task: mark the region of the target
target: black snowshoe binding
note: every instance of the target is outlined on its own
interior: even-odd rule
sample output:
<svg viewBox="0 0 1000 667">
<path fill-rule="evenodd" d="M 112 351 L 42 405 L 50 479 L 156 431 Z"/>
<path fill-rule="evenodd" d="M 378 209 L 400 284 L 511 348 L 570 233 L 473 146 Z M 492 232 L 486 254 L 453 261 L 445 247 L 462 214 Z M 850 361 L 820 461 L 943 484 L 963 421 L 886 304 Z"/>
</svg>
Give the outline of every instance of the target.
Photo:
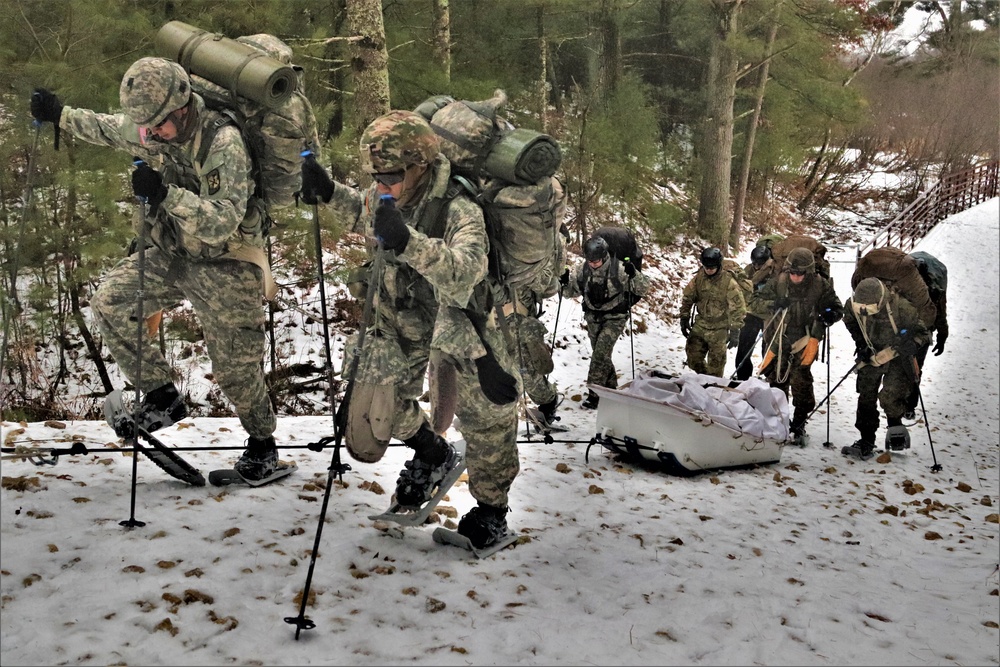
<svg viewBox="0 0 1000 667">
<path fill-rule="evenodd" d="M 902 451 L 910 448 L 910 437 L 907 429 L 905 425 L 895 425 L 888 427 L 886 435 L 885 448 L 892 451 Z"/>
<path fill-rule="evenodd" d="M 508 507 L 499 508 L 480 503 L 461 518 L 457 531 L 461 535 L 467 538 L 475 549 L 484 549 L 504 539 L 509 533 L 506 518 Z"/>
<path fill-rule="evenodd" d="M 444 460 L 437 464 L 429 464 L 416 457 L 405 463 L 405 467 L 397 481 L 396 494 L 396 501 L 400 507 L 408 509 L 417 509 L 432 498 L 436 489 L 448 475 L 458 464 L 461 458 L 456 450 L 450 443 L 444 442 L 447 450 Z"/>
<path fill-rule="evenodd" d="M 853 445 L 842 447 L 842 454 L 847 457 L 856 458 L 860 460 L 867 460 L 873 457 L 875 452 L 875 447 L 873 443 L 859 438 Z"/>
</svg>

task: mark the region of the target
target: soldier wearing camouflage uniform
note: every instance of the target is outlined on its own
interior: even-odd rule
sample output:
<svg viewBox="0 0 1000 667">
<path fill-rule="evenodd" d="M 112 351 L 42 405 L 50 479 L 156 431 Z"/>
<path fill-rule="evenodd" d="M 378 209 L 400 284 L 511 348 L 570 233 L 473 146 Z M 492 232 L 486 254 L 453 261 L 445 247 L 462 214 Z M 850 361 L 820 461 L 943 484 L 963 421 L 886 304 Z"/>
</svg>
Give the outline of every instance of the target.
<svg viewBox="0 0 1000 667">
<path fill-rule="evenodd" d="M 907 400 L 915 384 L 917 369 L 915 355 L 930 339 L 930 333 L 913 305 L 887 288 L 879 279 L 872 277 L 860 281 L 845 305 L 844 322 L 856 345 L 856 356 L 858 363 L 856 388 L 858 393 L 856 427 L 862 437 L 852 445 L 842 449 L 844 456 L 866 459 L 873 456 L 875 435 L 879 425 L 878 404 L 882 407 L 887 420 L 886 448 L 895 450 L 909 448 L 909 434 L 901 421 L 907 407 Z"/>
<path fill-rule="evenodd" d="M 843 308 L 830 280 L 817 273 L 813 252 L 805 248 L 795 248 L 788 254 L 781 272 L 768 280 L 752 297 L 749 310 L 769 322 L 764 334 L 767 352 L 760 367 L 770 384 L 788 395 L 790 389 L 794 411 L 790 426 L 793 445 L 804 446 L 807 442 L 804 424 L 816 405 L 811 367 L 828 328 L 843 317 Z"/>
<path fill-rule="evenodd" d="M 582 296 L 582 304 L 588 335 L 593 349 L 586 383 L 614 389 L 618 387 L 617 373 L 612 359 L 613 349 L 623 332 L 632 306 L 648 292 L 649 279 L 637 270 L 631 261 L 622 262 L 610 255 L 609 245 L 605 239 L 599 236 L 593 236 L 584 245 L 584 262 L 574 268 L 571 276 L 568 272 L 563 274 L 564 297 Z M 591 390 L 582 404 L 583 408 L 594 409 L 599 405 L 599 396 Z"/>
<path fill-rule="evenodd" d="M 119 88 L 123 114 L 104 114 L 63 105 L 52 92 L 37 88 L 31 99 L 31 112 L 37 120 L 53 123 L 85 142 L 116 148 L 143 161 L 132 174 L 133 191 L 145 204 L 134 217 L 135 228 L 145 224 L 150 247 L 145 258 L 143 303 L 150 313 L 189 300 L 201 322 L 216 382 L 233 404 L 250 440 L 235 469 L 250 480 L 268 477 L 279 464 L 273 434 L 277 423 L 265 385 L 262 363 L 265 349 L 263 295 L 267 270 L 260 213 L 252 203 L 251 160 L 237 127 L 228 124 L 210 132 L 219 115 L 206 109 L 202 98 L 192 92 L 189 77 L 180 65 L 161 58 L 141 58 L 128 69 Z M 123 374 L 134 383 L 137 369 L 136 298 L 139 281 L 137 253 L 120 261 L 106 277 L 90 303 L 97 323 Z M 141 340 L 143 401 L 138 424 L 150 432 L 174 423 L 187 416 L 187 407 L 172 380 L 171 368 L 151 338 Z M 206 152 L 201 149 L 203 141 L 211 142 Z"/>
<path fill-rule="evenodd" d="M 712 247 L 702 251 L 701 256 L 702 267 L 683 290 L 680 317 L 681 332 L 687 340 L 685 348 L 688 366 L 696 373 L 722 377 L 726 363 L 727 347 L 736 347 L 746 312 L 746 304 L 742 289 L 734 277 L 722 268 L 723 259 L 720 249 Z M 692 324 L 692 314 L 696 315 Z"/>
<path fill-rule="evenodd" d="M 365 363 L 365 384 L 384 382 L 395 387 L 391 415 L 391 435 L 415 451 L 396 483 L 396 503 L 405 508 L 418 508 L 431 499 L 433 490 L 458 463 L 455 448 L 432 430 L 429 420 L 419 404 L 431 355 L 454 368 L 457 394 L 456 411 L 467 446 L 466 457 L 470 492 L 479 504 L 461 519 L 457 530 L 479 548 L 490 545 L 506 535 L 509 490 L 520 469 L 516 441 L 519 381 L 492 310 L 487 274 L 488 239 L 482 210 L 451 178 L 449 160 L 439 152 L 439 138 L 420 115 L 407 111 L 394 111 L 371 122 L 360 141 L 362 166 L 376 181 L 364 192 L 331 180 L 319 163 L 308 160 L 303 169 L 303 201 L 326 201 L 353 230 L 379 242 L 370 244 L 371 255 L 381 252 L 385 267 L 380 275 L 366 275 L 365 280 L 375 280 L 374 319 L 361 355 L 386 360 L 380 364 Z M 363 452 L 361 460 L 377 461 L 382 452 Z"/>
</svg>

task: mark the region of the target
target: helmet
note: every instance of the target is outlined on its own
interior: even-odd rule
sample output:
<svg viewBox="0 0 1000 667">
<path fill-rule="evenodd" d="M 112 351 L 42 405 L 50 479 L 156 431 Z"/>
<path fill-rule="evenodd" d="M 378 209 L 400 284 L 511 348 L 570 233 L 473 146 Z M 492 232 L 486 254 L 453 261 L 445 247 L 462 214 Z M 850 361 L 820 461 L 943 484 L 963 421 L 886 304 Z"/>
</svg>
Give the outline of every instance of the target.
<svg viewBox="0 0 1000 667">
<path fill-rule="evenodd" d="M 857 316 L 868 315 L 873 315 L 879 312 L 885 303 L 887 294 L 886 286 L 878 278 L 870 277 L 860 281 L 854 291 L 852 298 L 852 309 Z"/>
<path fill-rule="evenodd" d="M 609 253 L 609 247 L 607 241 L 602 237 L 595 236 L 591 238 L 585 243 L 584 250 L 585 259 L 589 262 L 608 259 Z"/>
<path fill-rule="evenodd" d="M 365 130 L 360 141 L 360 147 L 362 168 L 369 173 L 385 173 L 404 170 L 411 165 L 427 165 L 434 161 L 439 152 L 440 141 L 437 135 L 424 118 L 415 112 L 396 110 L 384 115 L 374 120 Z"/>
<path fill-rule="evenodd" d="M 720 269 L 722 265 L 722 254 L 720 249 L 715 247 L 711 247 L 703 250 L 701 254 L 701 264 L 706 268 Z"/>
<path fill-rule="evenodd" d="M 770 248 L 766 246 L 756 246 L 751 252 L 750 256 L 752 264 L 756 267 L 763 266 L 766 262 L 772 256 Z"/>
<path fill-rule="evenodd" d="M 139 126 L 152 127 L 161 124 L 170 113 L 186 105 L 190 99 L 191 91 L 190 79 L 182 66 L 165 58 L 147 57 L 137 60 L 126 72 L 120 85 L 120 103 L 125 113 Z"/>
<path fill-rule="evenodd" d="M 814 255 L 810 250 L 800 247 L 791 250 L 785 261 L 785 268 L 797 272 L 810 274 L 815 273 L 815 260 Z"/>
</svg>

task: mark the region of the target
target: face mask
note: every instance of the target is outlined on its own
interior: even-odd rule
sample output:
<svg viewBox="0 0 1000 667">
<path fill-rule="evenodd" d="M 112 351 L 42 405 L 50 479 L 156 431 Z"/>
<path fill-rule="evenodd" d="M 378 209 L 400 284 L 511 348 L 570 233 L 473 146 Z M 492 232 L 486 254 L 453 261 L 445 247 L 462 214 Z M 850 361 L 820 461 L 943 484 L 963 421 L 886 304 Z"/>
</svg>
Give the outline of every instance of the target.
<svg viewBox="0 0 1000 667">
<path fill-rule="evenodd" d="M 877 314 L 881 309 L 880 304 L 861 304 L 852 302 L 852 309 L 856 317 L 858 318 L 866 316 L 871 316 Z"/>
</svg>

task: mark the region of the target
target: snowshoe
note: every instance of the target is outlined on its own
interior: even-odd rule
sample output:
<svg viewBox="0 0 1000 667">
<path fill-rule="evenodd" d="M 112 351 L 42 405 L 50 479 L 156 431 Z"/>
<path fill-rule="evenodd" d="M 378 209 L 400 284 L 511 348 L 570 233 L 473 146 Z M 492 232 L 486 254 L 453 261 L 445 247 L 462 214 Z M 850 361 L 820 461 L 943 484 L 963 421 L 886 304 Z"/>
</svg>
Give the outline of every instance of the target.
<svg viewBox="0 0 1000 667">
<path fill-rule="evenodd" d="M 875 452 L 875 447 L 873 443 L 859 438 L 853 445 L 842 447 L 842 455 L 861 460 L 867 460 L 873 457 Z"/>
<path fill-rule="evenodd" d="M 910 448 L 910 436 L 905 425 L 889 426 L 886 433 L 885 448 L 892 451 L 902 451 Z"/>
</svg>

